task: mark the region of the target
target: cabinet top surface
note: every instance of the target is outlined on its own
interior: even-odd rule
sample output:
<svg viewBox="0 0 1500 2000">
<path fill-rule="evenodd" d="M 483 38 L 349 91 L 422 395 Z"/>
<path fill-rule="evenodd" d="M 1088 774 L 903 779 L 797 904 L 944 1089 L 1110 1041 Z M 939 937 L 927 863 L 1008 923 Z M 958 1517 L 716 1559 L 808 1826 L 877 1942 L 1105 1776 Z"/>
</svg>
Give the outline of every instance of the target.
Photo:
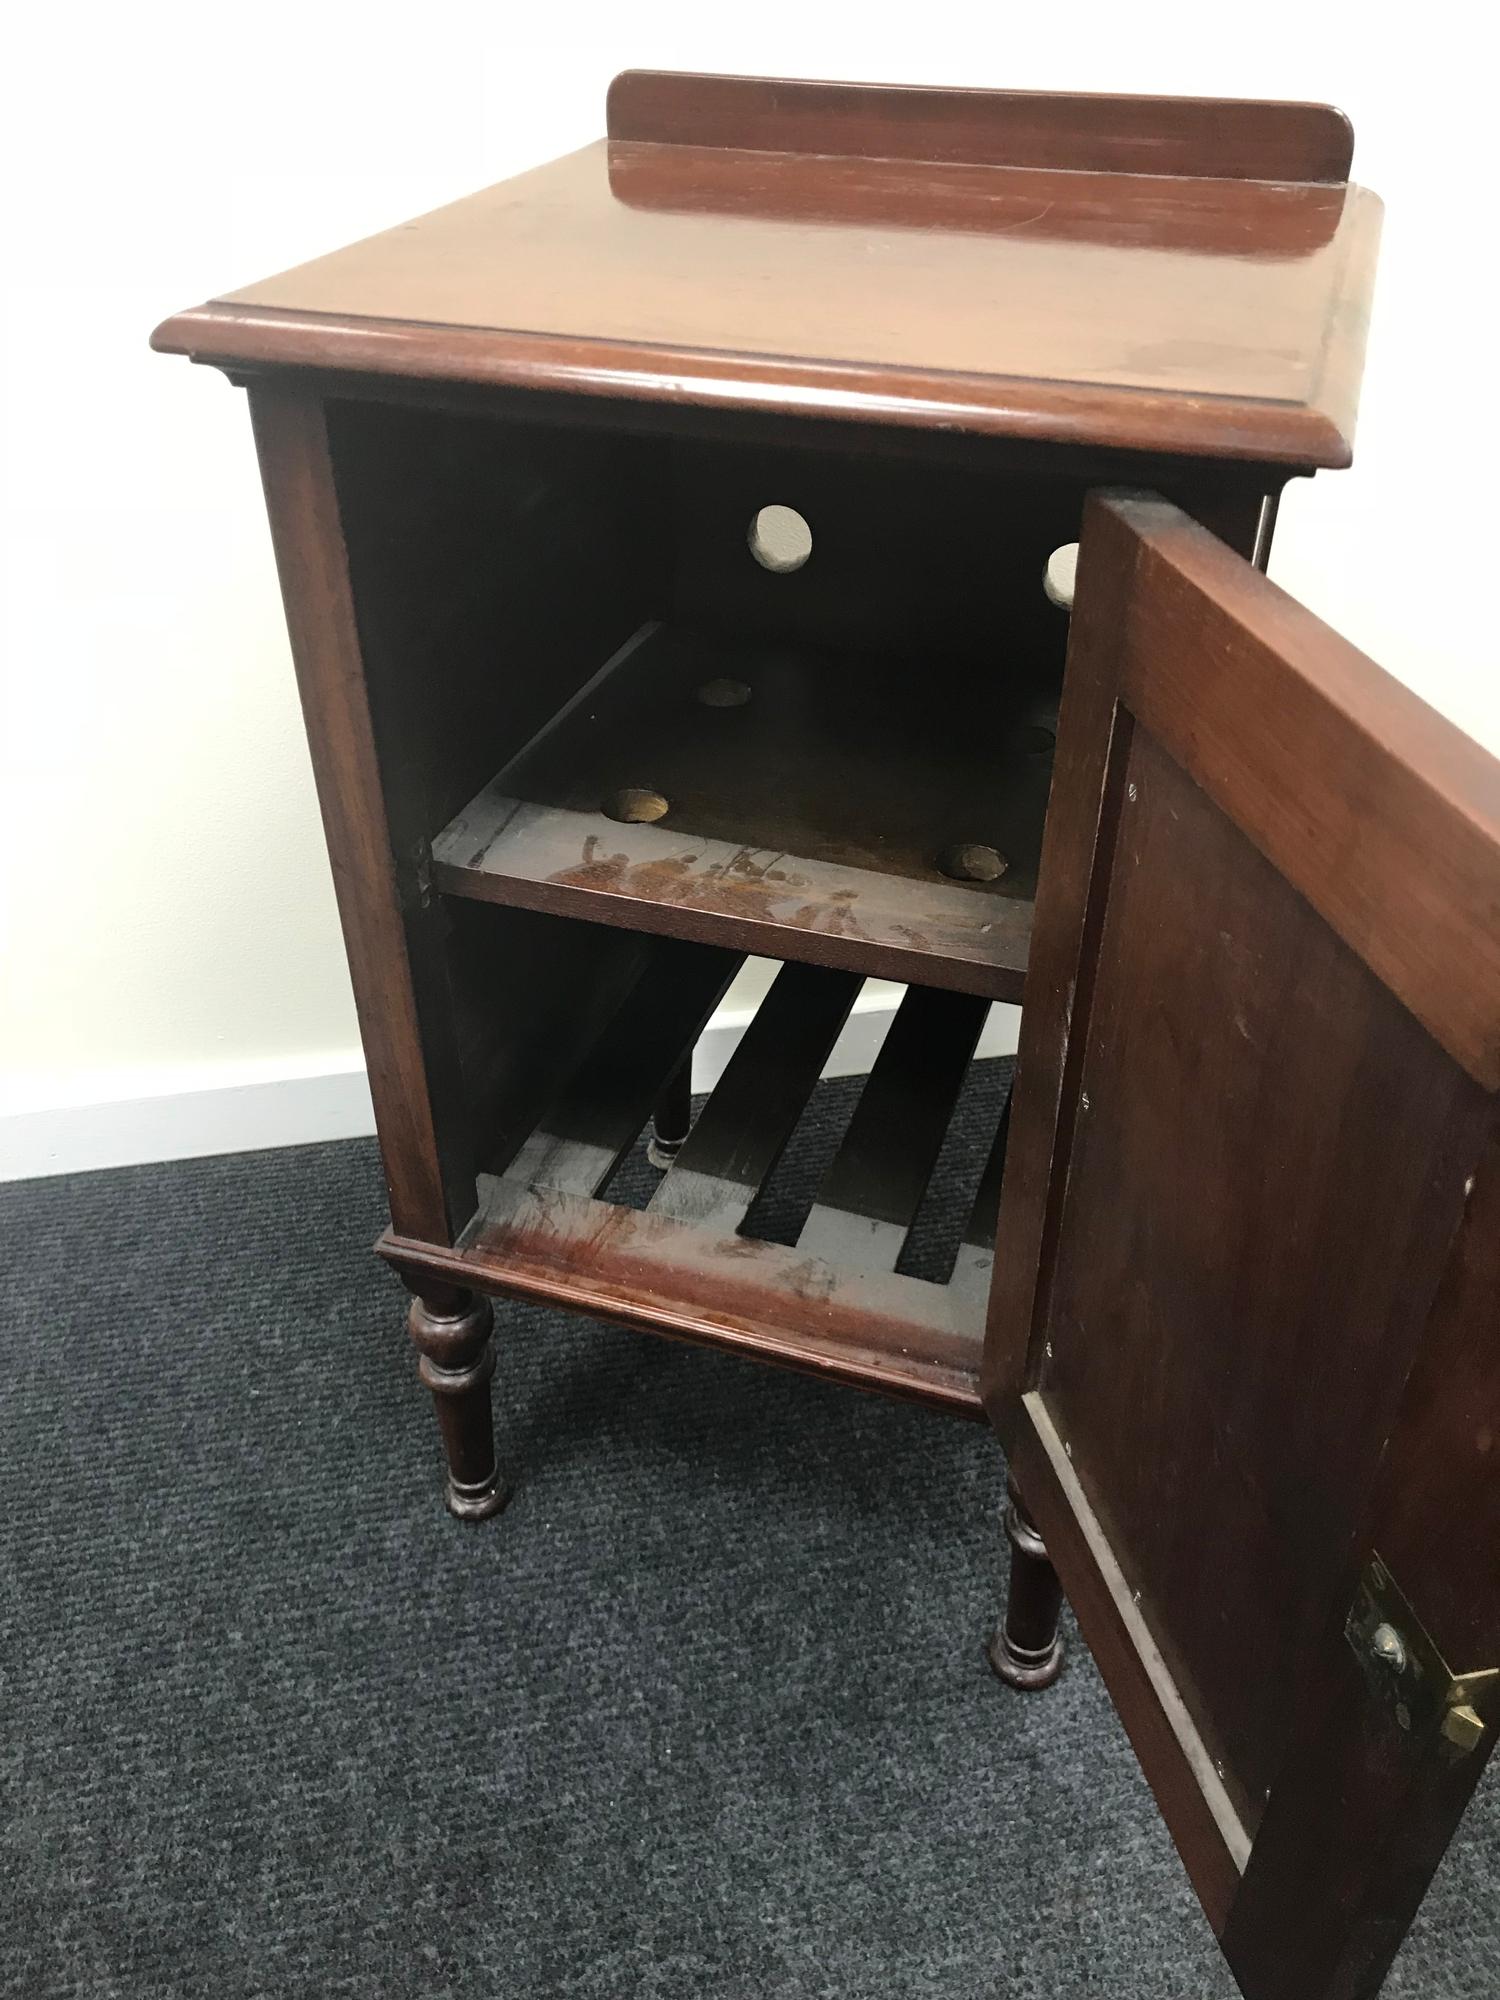
<svg viewBox="0 0 1500 2000">
<path fill-rule="evenodd" d="M 454 204 L 167 321 L 155 344 L 231 367 L 291 366 L 570 391 L 1322 466 L 1348 463 L 1379 222 L 1379 201 L 1347 183 L 1348 125 L 1327 107 L 784 84 L 629 73 L 611 91 L 609 138 Z"/>
</svg>

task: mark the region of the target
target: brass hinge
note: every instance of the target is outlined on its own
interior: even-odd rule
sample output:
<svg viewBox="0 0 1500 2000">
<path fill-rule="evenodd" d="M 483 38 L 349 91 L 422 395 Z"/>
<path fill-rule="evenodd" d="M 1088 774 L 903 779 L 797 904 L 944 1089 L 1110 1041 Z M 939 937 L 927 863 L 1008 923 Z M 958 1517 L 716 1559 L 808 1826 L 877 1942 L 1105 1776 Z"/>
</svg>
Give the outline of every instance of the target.
<svg viewBox="0 0 1500 2000">
<path fill-rule="evenodd" d="M 1378 1555 L 1373 1555 L 1359 1583 L 1344 1631 L 1372 1690 L 1393 1712 L 1399 1728 L 1417 1737 L 1435 1733 L 1439 1753 L 1455 1760 L 1476 1750 L 1484 1739 L 1487 1725 L 1480 1711 L 1479 1698 L 1500 1683 L 1500 1668 L 1454 1674 Z"/>
</svg>

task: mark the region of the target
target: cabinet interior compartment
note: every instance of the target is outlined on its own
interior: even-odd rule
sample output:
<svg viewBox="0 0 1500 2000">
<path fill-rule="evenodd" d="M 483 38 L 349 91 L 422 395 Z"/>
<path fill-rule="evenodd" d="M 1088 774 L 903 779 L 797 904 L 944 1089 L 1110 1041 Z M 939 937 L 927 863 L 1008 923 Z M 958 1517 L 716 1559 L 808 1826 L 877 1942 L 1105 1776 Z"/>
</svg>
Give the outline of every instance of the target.
<svg viewBox="0 0 1500 2000">
<path fill-rule="evenodd" d="M 1067 619 L 1041 587 L 1049 554 L 1076 536 L 1081 484 L 844 448 L 820 426 L 816 446 L 726 443 L 346 403 L 334 425 L 344 518 L 361 581 L 363 639 L 406 677 L 399 754 L 429 766 L 419 839 L 430 846 L 431 883 L 440 892 L 1018 1001 L 1024 976 L 1056 726 Z"/>
<path fill-rule="evenodd" d="M 937 1277 L 912 1275 L 902 1261 L 990 1002 L 1021 997 L 1067 623 L 1041 587 L 1048 554 L 1075 531 L 1083 489 L 906 458 L 702 441 L 382 404 L 329 404 L 339 502 L 452 1215 L 451 1254 L 464 1280 L 758 1351 L 979 1413 L 976 1387 L 1001 1150 L 976 1142 L 947 1265 Z M 846 1134 L 791 1243 L 755 1235 L 755 1213 L 865 977 L 901 980 L 908 989 Z M 611 1199 L 608 1183 L 749 951 L 784 965 L 674 1166 L 644 1210 Z M 763 508 L 795 509 L 805 561 L 756 543 Z M 666 802 L 654 818 L 621 802 L 637 791 Z"/>
<path fill-rule="evenodd" d="M 809 1103 L 864 984 L 860 974 L 803 963 L 782 964 L 665 1174 L 641 1165 L 639 1143 L 663 1091 L 684 1062 L 743 961 L 739 952 L 702 942 L 641 935 L 638 971 L 591 1037 L 576 1040 L 529 1132 L 495 1126 L 475 1216 L 442 1267 L 464 1282 L 718 1345 L 980 1416 L 977 1385 L 1008 1119 L 1009 1065 L 973 1062 L 990 1003 L 975 995 L 910 986 L 901 998 L 868 1074 L 843 1082 L 846 1119 L 813 1118 L 813 1159 L 799 1162 L 800 1192 L 775 1201 L 772 1226 L 762 1224 L 783 1157 L 804 1135 Z M 942 1228 L 921 1229 L 939 1156 L 946 1160 Z M 920 1233 L 921 1276 L 906 1269 Z M 476 910 L 476 923 L 507 913 Z"/>
</svg>

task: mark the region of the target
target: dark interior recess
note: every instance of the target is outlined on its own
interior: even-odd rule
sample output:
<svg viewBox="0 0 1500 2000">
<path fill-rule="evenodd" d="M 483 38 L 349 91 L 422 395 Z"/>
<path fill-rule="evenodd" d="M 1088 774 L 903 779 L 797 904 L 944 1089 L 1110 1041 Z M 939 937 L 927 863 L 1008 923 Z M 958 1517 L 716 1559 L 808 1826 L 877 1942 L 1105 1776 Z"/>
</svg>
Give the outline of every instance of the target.
<svg viewBox="0 0 1500 2000">
<path fill-rule="evenodd" d="M 398 836 L 432 859 L 432 884 L 445 895 L 551 912 L 1018 1000 L 1025 967 L 1066 635 L 1066 617 L 1041 590 L 1047 555 L 1077 535 L 1084 483 L 894 457 L 639 435 L 346 402 L 333 421 L 340 491 L 372 681 L 392 706 L 385 738 L 422 777 Z M 756 538 L 763 508 L 793 508 L 811 535 L 786 568 Z"/>
</svg>

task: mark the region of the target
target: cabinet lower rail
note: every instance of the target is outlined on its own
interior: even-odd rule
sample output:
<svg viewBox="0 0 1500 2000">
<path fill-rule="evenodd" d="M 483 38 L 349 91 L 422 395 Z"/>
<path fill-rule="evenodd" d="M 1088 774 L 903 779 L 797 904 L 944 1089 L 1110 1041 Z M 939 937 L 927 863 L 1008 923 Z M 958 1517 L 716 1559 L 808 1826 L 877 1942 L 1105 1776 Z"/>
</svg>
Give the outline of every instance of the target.
<svg viewBox="0 0 1500 2000">
<path fill-rule="evenodd" d="M 978 1383 L 983 1334 L 983 1297 L 897 1275 L 849 1273 L 788 1246 L 739 1237 L 718 1238 L 692 1225 L 582 1197 L 508 1186 L 461 1250 L 422 1245 L 387 1232 L 376 1245 L 381 1255 L 406 1274 L 427 1275 L 494 1295 L 522 1297 L 666 1336 L 746 1353 L 760 1360 L 983 1420 Z"/>
<path fill-rule="evenodd" d="M 528 1132 L 514 1133 L 479 1179 L 479 1208 L 453 1247 L 388 1234 L 377 1247 L 404 1275 L 537 1300 L 980 1417 L 979 1375 L 1008 1112 L 987 1084 L 965 1095 L 988 1006 L 981 998 L 933 988 L 908 989 L 841 1126 L 822 1114 L 801 1124 L 863 983 L 857 975 L 806 964 L 784 964 L 675 1155 L 641 1205 L 612 1198 L 614 1177 L 632 1153 L 663 1088 L 691 1058 L 692 1043 L 740 961 L 707 946 L 659 942 L 635 985 Z M 813 1162 L 791 1204 L 774 1176 L 805 1136 Z M 945 1219 L 943 1249 L 933 1243 L 932 1217 Z M 974 1113 L 954 1124 L 961 1099 Z"/>
</svg>

